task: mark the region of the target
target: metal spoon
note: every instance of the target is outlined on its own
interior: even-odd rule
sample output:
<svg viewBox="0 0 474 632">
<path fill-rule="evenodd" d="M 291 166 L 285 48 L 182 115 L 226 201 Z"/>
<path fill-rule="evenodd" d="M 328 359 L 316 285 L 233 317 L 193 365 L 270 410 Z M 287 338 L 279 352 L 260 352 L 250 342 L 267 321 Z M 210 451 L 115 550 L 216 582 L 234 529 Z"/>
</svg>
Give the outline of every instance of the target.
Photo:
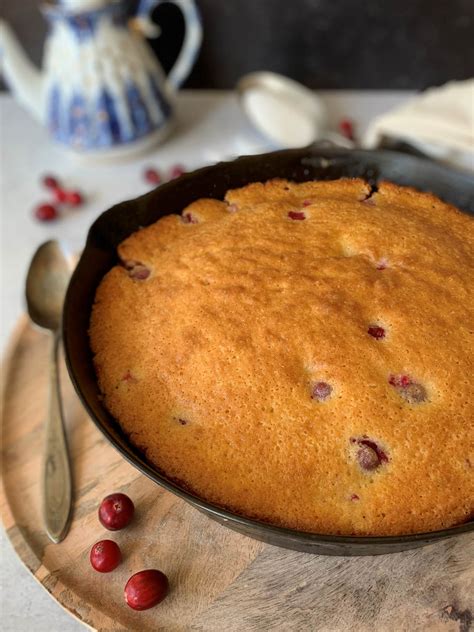
<svg viewBox="0 0 474 632">
<path fill-rule="evenodd" d="M 72 495 L 71 473 L 63 420 L 58 369 L 58 355 L 61 338 L 61 321 L 64 298 L 71 272 L 70 266 L 57 241 L 48 241 L 39 247 L 32 259 L 27 277 L 25 290 L 28 313 L 33 322 L 43 328 L 50 330 L 52 337 L 50 365 L 50 385 L 48 413 L 45 426 L 45 448 L 42 483 L 43 487 L 43 516 L 48 537 L 55 543 L 62 541 L 67 534 L 71 517 Z"/>
</svg>

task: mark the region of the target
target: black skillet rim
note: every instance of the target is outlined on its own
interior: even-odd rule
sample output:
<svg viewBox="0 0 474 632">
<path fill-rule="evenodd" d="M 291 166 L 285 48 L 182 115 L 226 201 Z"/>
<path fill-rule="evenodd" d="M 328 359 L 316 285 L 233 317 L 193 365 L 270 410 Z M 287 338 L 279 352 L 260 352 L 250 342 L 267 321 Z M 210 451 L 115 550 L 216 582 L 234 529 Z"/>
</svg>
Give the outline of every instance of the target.
<svg viewBox="0 0 474 632">
<path fill-rule="evenodd" d="M 153 481 L 211 516 L 227 523 L 234 524 L 259 532 L 267 539 L 274 535 L 277 543 L 283 540 L 309 545 L 313 544 L 352 545 L 356 549 L 373 545 L 375 554 L 378 547 L 394 545 L 408 545 L 422 542 L 427 543 L 469 532 L 474 530 L 474 520 L 448 528 L 435 531 L 411 534 L 382 536 L 360 536 L 320 534 L 281 527 L 243 516 L 203 500 L 175 482 L 167 478 L 146 461 L 143 455 L 129 443 L 117 424 L 99 403 L 114 426 L 114 432 L 120 437 L 120 441 L 98 417 L 93 407 L 85 395 L 77 372 L 76 359 L 72 353 L 70 336 L 73 313 L 74 292 L 81 279 L 90 251 L 102 247 L 101 237 L 97 238 L 96 232 L 103 234 L 104 228 L 114 224 L 114 215 L 124 211 L 130 214 L 130 207 L 144 206 L 145 216 L 153 199 L 170 190 L 192 184 L 196 179 L 206 177 L 220 169 L 224 172 L 234 165 L 242 165 L 244 173 L 263 160 L 263 169 L 280 159 L 290 156 L 298 162 L 303 172 L 303 179 L 312 179 L 314 174 L 305 173 L 315 166 L 325 169 L 329 166 L 330 170 L 320 177 L 327 179 L 342 176 L 332 175 L 331 162 L 337 167 L 339 161 L 348 159 L 352 177 L 365 177 L 374 184 L 378 178 L 378 166 L 381 161 L 402 161 L 406 169 L 420 164 L 432 174 L 434 180 L 439 175 L 452 180 L 458 191 L 467 189 L 468 212 L 474 213 L 474 179 L 468 174 L 453 171 L 422 159 L 390 151 L 349 150 L 334 148 L 309 147 L 295 150 L 286 150 L 255 156 L 244 156 L 229 162 L 223 162 L 191 172 L 136 199 L 120 203 L 103 213 L 90 228 L 85 248 L 71 279 L 64 306 L 63 319 L 63 335 L 66 364 L 75 389 L 85 409 L 96 426 L 129 463 Z M 111 230 L 117 243 L 134 230 L 123 232 L 123 226 L 117 231 Z M 149 225 L 159 217 L 177 211 L 173 209 L 150 220 Z M 232 183 L 229 175 L 226 188 L 242 185 Z M 134 229 L 148 224 L 137 222 Z M 207 194 L 212 197 L 220 197 L 211 191 Z M 404 182 L 397 179 L 399 184 L 409 184 L 410 180 Z M 277 176 L 270 173 L 265 179 Z M 265 178 L 257 178 L 248 182 Z"/>
</svg>

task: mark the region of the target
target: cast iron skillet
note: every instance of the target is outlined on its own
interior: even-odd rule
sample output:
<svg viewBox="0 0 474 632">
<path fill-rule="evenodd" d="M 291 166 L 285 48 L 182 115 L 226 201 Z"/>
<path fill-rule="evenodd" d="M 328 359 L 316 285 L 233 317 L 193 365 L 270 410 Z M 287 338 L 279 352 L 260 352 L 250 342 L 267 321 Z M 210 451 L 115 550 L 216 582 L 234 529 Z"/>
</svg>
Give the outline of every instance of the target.
<svg viewBox="0 0 474 632">
<path fill-rule="evenodd" d="M 102 214 L 91 227 L 83 253 L 69 285 L 64 308 L 63 331 L 66 359 L 70 375 L 79 396 L 92 419 L 105 436 L 132 465 L 160 485 L 181 497 L 212 518 L 239 532 L 274 545 L 319 554 L 342 555 L 370 555 L 401 551 L 474 530 L 474 521 L 437 532 L 400 536 L 368 537 L 351 537 L 314 534 L 276 527 L 237 515 L 206 502 L 187 491 L 155 470 L 140 452 L 132 446 L 103 405 L 95 378 L 87 332 L 95 291 L 104 274 L 117 263 L 116 246 L 138 228 L 151 224 L 166 214 L 177 213 L 194 200 L 203 197 L 222 198 L 228 189 L 242 186 L 250 182 L 282 177 L 298 181 L 347 177 L 364 177 L 374 185 L 381 179 L 430 191 L 467 212 L 474 213 L 474 179 L 466 174 L 458 173 L 422 159 L 390 151 L 367 151 L 312 147 L 241 158 L 201 169 L 166 184 L 137 199 L 121 203 Z"/>
</svg>

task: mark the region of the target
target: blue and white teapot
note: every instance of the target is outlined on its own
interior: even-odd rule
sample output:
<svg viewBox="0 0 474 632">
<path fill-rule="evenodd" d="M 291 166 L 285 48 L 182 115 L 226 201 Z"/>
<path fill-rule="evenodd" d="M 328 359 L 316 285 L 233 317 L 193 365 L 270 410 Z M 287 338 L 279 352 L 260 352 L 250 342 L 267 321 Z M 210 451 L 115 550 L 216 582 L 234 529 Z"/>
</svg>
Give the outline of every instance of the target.
<svg viewBox="0 0 474 632">
<path fill-rule="evenodd" d="M 193 0 L 172 0 L 183 13 L 186 29 L 182 48 L 167 78 L 143 36 L 157 36 L 159 31 L 149 18 L 151 11 L 164 0 L 141 0 L 135 19 L 128 20 L 124 0 L 59 0 L 43 4 L 42 9 L 51 27 L 45 45 L 43 72 L 38 71 L 25 56 L 8 25 L 2 22 L 0 34 L 0 52 L 5 78 L 22 104 L 48 127 L 53 137 L 79 154 L 108 158 L 120 157 L 141 152 L 161 140 L 169 130 L 172 118 L 172 96 L 189 74 L 200 48 L 202 37 L 200 18 Z"/>
</svg>

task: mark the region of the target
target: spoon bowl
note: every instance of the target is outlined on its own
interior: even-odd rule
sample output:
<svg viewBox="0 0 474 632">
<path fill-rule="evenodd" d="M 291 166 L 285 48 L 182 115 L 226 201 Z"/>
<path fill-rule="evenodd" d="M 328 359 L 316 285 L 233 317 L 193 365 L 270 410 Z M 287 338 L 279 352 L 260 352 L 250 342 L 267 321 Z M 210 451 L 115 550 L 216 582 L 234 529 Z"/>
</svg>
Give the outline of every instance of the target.
<svg viewBox="0 0 474 632">
<path fill-rule="evenodd" d="M 54 240 L 50 240 L 41 245 L 32 258 L 26 281 L 26 299 L 28 312 L 32 321 L 40 327 L 54 331 L 60 328 L 63 303 L 71 272 L 69 263 L 58 242 Z"/>
</svg>

